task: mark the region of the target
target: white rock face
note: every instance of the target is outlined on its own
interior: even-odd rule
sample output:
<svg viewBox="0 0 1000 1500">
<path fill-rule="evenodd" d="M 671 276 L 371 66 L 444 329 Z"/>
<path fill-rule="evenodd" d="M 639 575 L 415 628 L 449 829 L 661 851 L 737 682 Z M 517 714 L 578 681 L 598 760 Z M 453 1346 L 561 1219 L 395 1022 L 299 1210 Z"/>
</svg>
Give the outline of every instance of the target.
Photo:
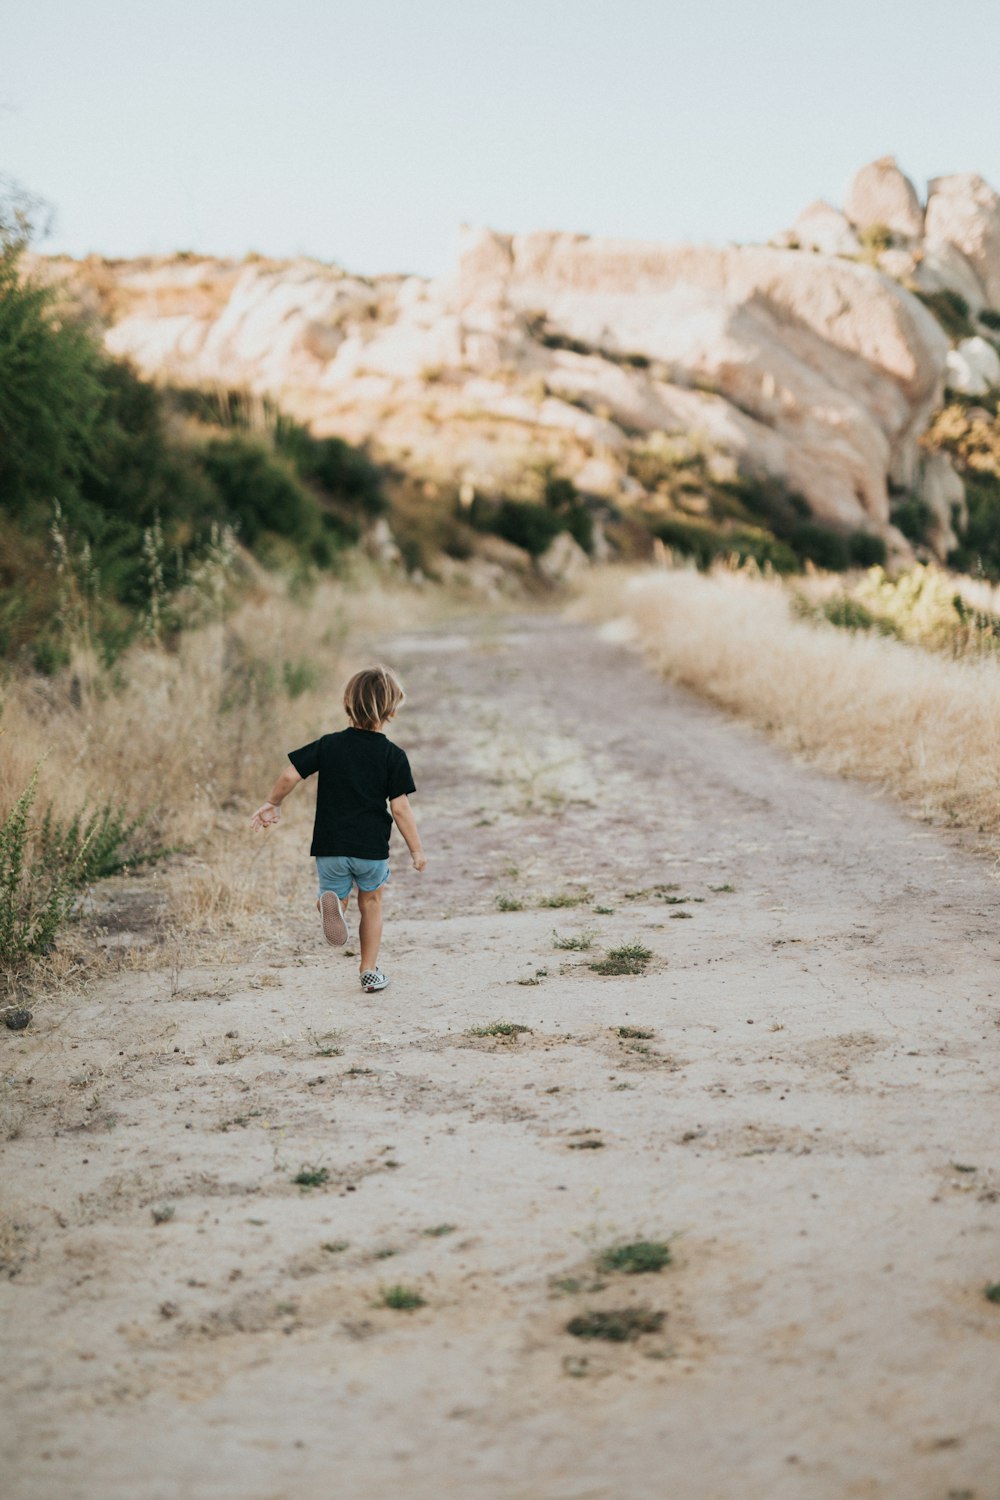
<svg viewBox="0 0 1000 1500">
<path fill-rule="evenodd" d="M 987 391 L 1000 386 L 1000 355 L 994 345 L 982 337 L 977 336 L 961 340 L 955 349 L 949 351 L 946 362 L 946 384 L 949 390 L 972 395 L 984 395 Z"/>
<path fill-rule="evenodd" d="M 847 528 L 888 524 L 887 476 L 911 478 L 917 459 L 915 440 L 938 396 L 947 344 L 935 320 L 910 294 L 866 266 L 763 247 L 665 247 L 552 233 L 474 240 L 451 281 L 452 302 L 466 318 L 517 314 L 528 328 L 540 317 L 559 338 L 623 361 L 639 355 L 667 377 L 630 375 L 631 386 L 660 409 L 658 426 L 690 428 L 693 418 L 718 442 L 734 428 L 747 465 L 776 475 L 803 492 L 819 519 Z M 561 361 L 557 380 L 586 380 L 586 371 Z M 601 371 L 610 405 L 625 419 L 614 381 Z M 714 407 L 688 388 L 697 385 L 722 399 Z"/>
<path fill-rule="evenodd" d="M 979 175 L 967 173 L 933 179 L 930 184 L 927 208 L 927 244 L 929 249 L 949 247 L 963 257 L 981 284 L 987 305 L 1000 311 L 1000 197 Z"/>
<path fill-rule="evenodd" d="M 900 169 L 892 156 L 886 156 L 864 166 L 854 175 L 846 195 L 844 209 L 847 219 L 858 228 L 883 226 L 904 239 L 920 239 L 924 228 L 924 217 L 914 186 Z"/>
<path fill-rule="evenodd" d="M 846 215 L 821 202 L 799 217 L 798 240 L 819 250 L 647 244 L 553 233 L 506 236 L 483 229 L 464 230 L 454 270 L 436 281 L 394 277 L 367 280 L 315 262 L 145 262 L 100 269 L 94 286 L 115 282 L 107 346 L 150 374 L 192 384 L 217 383 L 273 395 L 291 415 L 396 459 L 434 479 L 468 484 L 483 493 L 516 493 L 525 475 L 544 460 L 588 492 L 627 506 L 644 495 L 628 472 L 629 450 L 651 432 L 685 433 L 709 453 L 716 472 L 773 475 L 804 496 L 817 519 L 840 528 L 889 532 L 888 484 L 915 486 L 921 461 L 916 441 L 942 391 L 948 343 L 933 315 L 893 278 L 852 259 L 860 247 Z M 909 183 L 892 163 L 881 162 L 859 175 L 852 187 L 852 213 L 909 234 L 914 225 Z M 975 278 L 992 241 L 966 225 L 960 242 L 938 238 L 937 263 L 926 253 L 918 269 L 957 257 Z M 918 259 L 913 246 L 892 253 L 900 276 Z M 62 270 L 86 284 L 86 265 Z M 954 212 L 946 233 L 960 235 Z"/>
</svg>

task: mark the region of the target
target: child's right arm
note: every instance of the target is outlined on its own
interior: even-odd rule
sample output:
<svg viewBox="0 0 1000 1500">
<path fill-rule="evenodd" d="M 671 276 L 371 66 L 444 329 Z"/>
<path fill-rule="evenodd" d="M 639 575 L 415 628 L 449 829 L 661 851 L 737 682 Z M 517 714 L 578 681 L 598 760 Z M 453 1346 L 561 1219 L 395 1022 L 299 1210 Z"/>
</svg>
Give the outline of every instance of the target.
<svg viewBox="0 0 1000 1500">
<path fill-rule="evenodd" d="M 408 796 L 403 795 L 390 800 L 389 806 L 392 817 L 410 852 L 414 868 L 420 873 L 425 869 L 427 862 L 422 846 L 414 815 L 409 803 Z"/>
<path fill-rule="evenodd" d="M 281 813 L 281 804 L 286 797 L 302 779 L 298 772 L 293 766 L 289 766 L 279 775 L 272 788 L 268 799 L 255 813 L 251 821 L 251 828 L 255 831 L 259 831 L 277 822 Z"/>
</svg>

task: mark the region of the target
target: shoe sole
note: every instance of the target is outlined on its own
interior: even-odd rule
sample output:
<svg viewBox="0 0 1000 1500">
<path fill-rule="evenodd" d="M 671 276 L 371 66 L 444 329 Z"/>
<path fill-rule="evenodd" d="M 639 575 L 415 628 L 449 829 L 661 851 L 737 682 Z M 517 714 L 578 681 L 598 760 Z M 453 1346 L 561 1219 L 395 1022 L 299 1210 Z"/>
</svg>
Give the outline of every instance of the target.
<svg viewBox="0 0 1000 1500">
<path fill-rule="evenodd" d="M 321 910 L 324 935 L 331 946 L 342 946 L 347 942 L 348 932 L 339 900 L 334 893 L 327 891 L 321 896 Z"/>
<path fill-rule="evenodd" d="M 387 988 L 390 981 L 387 979 L 382 985 L 366 985 L 362 987 L 364 993 L 377 993 L 381 992 Z"/>
</svg>

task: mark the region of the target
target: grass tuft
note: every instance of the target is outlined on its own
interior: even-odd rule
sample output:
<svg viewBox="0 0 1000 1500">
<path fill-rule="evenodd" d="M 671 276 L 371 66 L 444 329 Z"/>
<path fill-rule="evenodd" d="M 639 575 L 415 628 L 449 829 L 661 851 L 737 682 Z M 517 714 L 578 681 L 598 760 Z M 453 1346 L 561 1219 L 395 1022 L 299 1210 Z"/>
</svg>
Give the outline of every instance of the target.
<svg viewBox="0 0 1000 1500">
<path fill-rule="evenodd" d="M 658 1241 L 638 1241 L 610 1247 L 597 1256 L 600 1269 L 607 1271 L 619 1271 L 629 1274 L 641 1274 L 658 1272 L 671 1262 L 671 1254 L 668 1244 Z"/>
<path fill-rule="evenodd" d="M 501 893 L 496 896 L 495 900 L 497 908 L 502 912 L 507 912 L 520 911 L 524 909 L 524 904 L 522 900 L 516 896 L 506 893 Z"/>
<path fill-rule="evenodd" d="M 522 1034 L 532 1033 L 532 1028 L 519 1023 L 499 1020 L 483 1026 L 474 1027 L 470 1029 L 470 1034 L 477 1037 L 497 1037 L 509 1039 L 513 1039 Z"/>
<path fill-rule="evenodd" d="M 324 1185 L 328 1181 L 329 1173 L 325 1167 L 313 1167 L 303 1166 L 292 1180 L 295 1184 L 308 1189 Z"/>
<path fill-rule="evenodd" d="M 380 1289 L 380 1299 L 383 1305 L 394 1310 L 414 1310 L 426 1305 L 426 1299 L 415 1289 L 398 1284 Z"/>
<path fill-rule="evenodd" d="M 599 1339 L 617 1343 L 632 1342 L 644 1334 L 657 1332 L 662 1327 L 666 1315 L 647 1306 L 589 1312 L 576 1316 L 566 1324 L 566 1331 L 575 1337 L 583 1339 Z"/>
<path fill-rule="evenodd" d="M 652 950 L 639 943 L 631 943 L 607 950 L 605 958 L 589 965 L 592 970 L 602 975 L 635 975 L 642 974 L 653 956 Z"/>
<path fill-rule="evenodd" d="M 590 951 L 597 933 L 587 930 L 580 933 L 569 935 L 561 938 L 554 930 L 553 935 L 553 945 L 556 949 L 566 951 Z"/>
<path fill-rule="evenodd" d="M 543 896 L 540 901 L 540 906 L 549 909 L 558 909 L 575 907 L 591 899 L 590 891 L 566 891 Z"/>
</svg>

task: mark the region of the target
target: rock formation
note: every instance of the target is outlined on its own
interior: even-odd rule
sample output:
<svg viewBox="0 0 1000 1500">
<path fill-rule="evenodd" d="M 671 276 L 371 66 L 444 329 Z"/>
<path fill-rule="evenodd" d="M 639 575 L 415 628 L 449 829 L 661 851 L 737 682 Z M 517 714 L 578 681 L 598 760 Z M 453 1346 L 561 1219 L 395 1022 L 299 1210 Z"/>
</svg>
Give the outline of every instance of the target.
<svg viewBox="0 0 1000 1500">
<path fill-rule="evenodd" d="M 769 246 L 664 246 L 548 232 L 510 236 L 483 229 L 464 230 L 453 269 L 442 278 L 359 277 L 316 262 L 173 260 L 58 265 L 104 311 L 108 347 L 149 374 L 187 384 L 213 383 L 267 393 L 322 433 L 337 433 L 465 493 L 516 493 L 526 474 L 544 463 L 573 478 L 583 492 L 626 506 L 654 501 L 630 471 L 635 448 L 658 434 L 685 434 L 708 454 L 717 474 L 772 476 L 803 496 L 816 519 L 845 531 L 867 530 L 904 546 L 890 524 L 890 489 L 928 493 L 941 548 L 948 543 L 960 479 L 922 460 L 918 440 L 948 381 L 978 393 L 998 377 L 987 325 L 953 352 L 940 324 L 915 293 L 959 291 L 975 314 L 1000 306 L 1000 199 L 975 175 L 934 179 L 925 213 L 911 184 L 890 157 L 859 171 L 841 209 L 815 202 L 779 241 Z"/>
</svg>

